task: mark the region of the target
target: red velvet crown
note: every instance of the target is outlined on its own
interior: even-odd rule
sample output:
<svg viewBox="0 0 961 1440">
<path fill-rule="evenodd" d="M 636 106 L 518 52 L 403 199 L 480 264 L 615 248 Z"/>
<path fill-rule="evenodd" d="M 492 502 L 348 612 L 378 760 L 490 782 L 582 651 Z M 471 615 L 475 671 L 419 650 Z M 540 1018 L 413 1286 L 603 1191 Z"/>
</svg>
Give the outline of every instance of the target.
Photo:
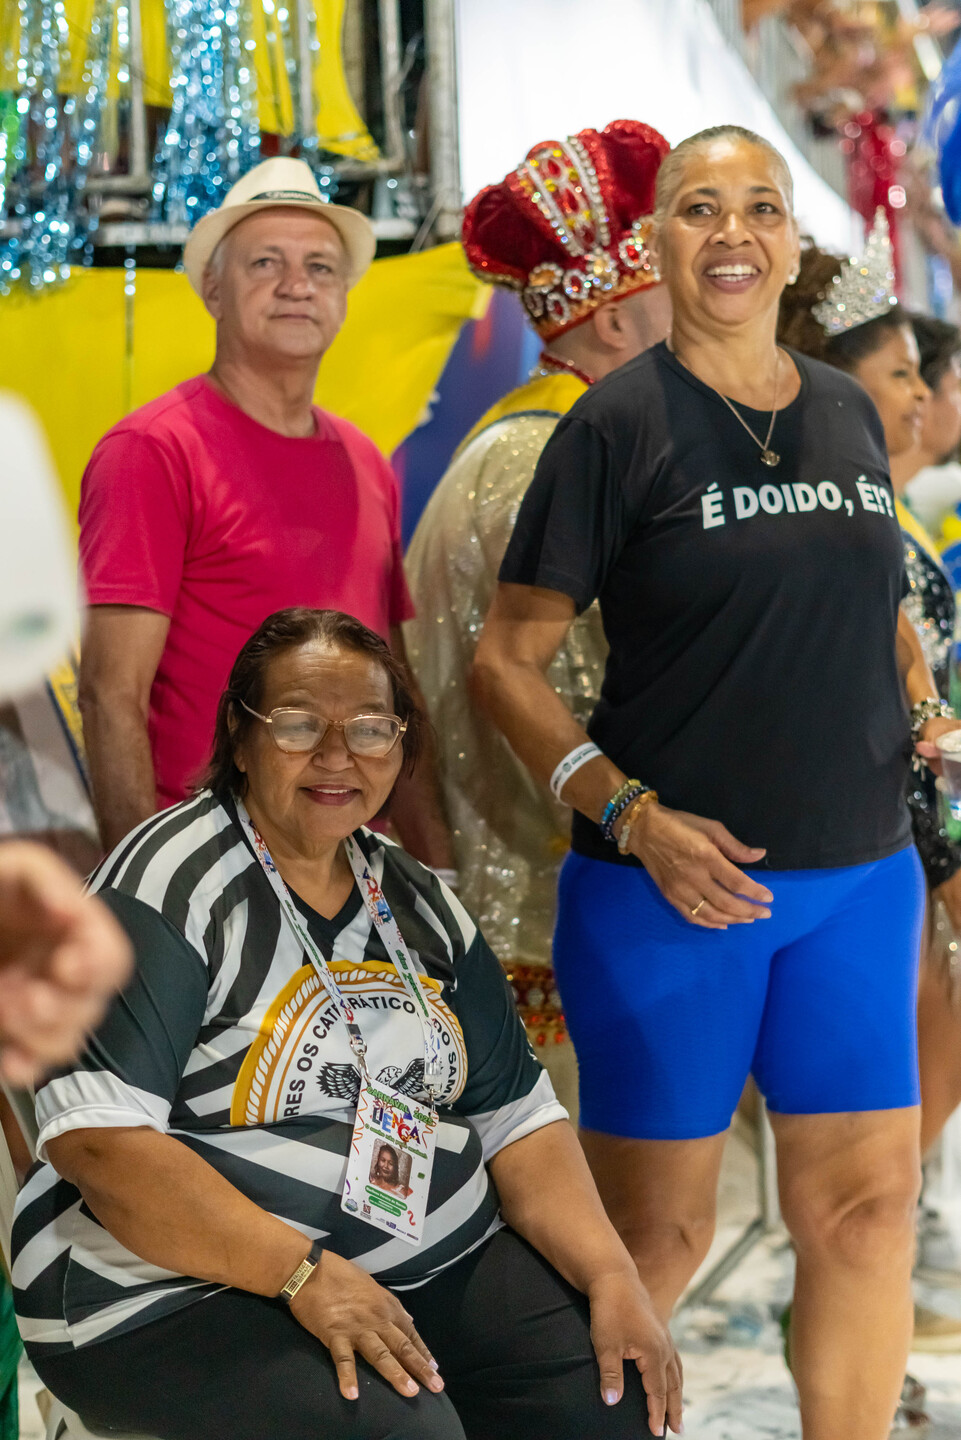
<svg viewBox="0 0 961 1440">
<path fill-rule="evenodd" d="M 615 120 L 601 132 L 588 128 L 562 142 L 545 141 L 532 148 L 516 171 L 478 193 L 466 208 L 461 238 L 471 269 L 487 281 L 517 290 L 537 331 L 548 340 L 586 320 L 597 306 L 658 283 L 659 277 L 648 250 L 657 172 L 670 147 L 660 132 L 639 121 Z"/>
</svg>

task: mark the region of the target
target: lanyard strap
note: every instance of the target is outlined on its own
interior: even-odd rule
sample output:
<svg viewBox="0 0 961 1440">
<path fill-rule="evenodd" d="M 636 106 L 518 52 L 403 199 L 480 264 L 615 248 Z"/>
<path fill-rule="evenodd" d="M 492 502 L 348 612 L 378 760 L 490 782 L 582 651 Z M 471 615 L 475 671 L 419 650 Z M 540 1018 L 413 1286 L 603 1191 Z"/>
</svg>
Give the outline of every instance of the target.
<svg viewBox="0 0 961 1440">
<path fill-rule="evenodd" d="M 425 1086 L 433 1102 L 441 1085 L 444 1073 L 441 1061 L 441 1039 L 434 1027 L 423 987 L 393 914 L 376 879 L 352 837 L 348 835 L 345 844 L 348 860 L 372 921 L 377 928 L 389 956 L 394 962 L 403 984 L 418 1011 L 424 1031 L 425 1051 Z M 350 1004 L 339 985 L 328 962 L 304 923 L 262 837 L 240 798 L 235 801 L 240 820 L 250 836 L 256 856 L 277 898 L 284 916 L 337 1007 L 348 1034 L 351 1049 L 357 1060 L 366 1084 L 370 1082 L 366 1061 L 367 1046 Z"/>
<path fill-rule="evenodd" d="M 344 842 L 347 857 L 371 919 L 411 998 L 419 1012 L 425 1036 L 425 1086 L 433 1099 L 445 1074 L 441 1059 L 441 1039 L 433 1023 L 425 993 L 408 948 L 378 881 L 352 835 L 348 835 Z"/>
</svg>

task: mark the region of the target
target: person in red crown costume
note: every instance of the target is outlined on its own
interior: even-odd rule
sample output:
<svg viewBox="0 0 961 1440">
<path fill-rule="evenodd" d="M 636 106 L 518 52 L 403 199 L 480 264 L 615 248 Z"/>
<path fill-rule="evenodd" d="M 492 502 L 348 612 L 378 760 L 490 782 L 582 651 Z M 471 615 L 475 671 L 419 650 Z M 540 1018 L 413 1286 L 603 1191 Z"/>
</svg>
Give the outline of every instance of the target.
<svg viewBox="0 0 961 1440">
<path fill-rule="evenodd" d="M 418 616 L 406 625 L 407 646 L 438 735 L 438 758 L 463 899 L 479 921 L 513 984 L 530 1037 L 569 1109 L 577 1103 L 575 1063 L 549 964 L 558 868 L 569 843 L 570 810 L 534 783 L 492 725 L 473 708 L 466 679 L 518 509 L 542 450 L 559 420 L 591 385 L 665 336 L 671 307 L 647 247 L 656 175 L 669 144 L 655 129 L 637 120 L 615 120 L 602 131 L 586 129 L 564 141 L 541 141 L 503 181 L 485 188 L 466 206 L 463 246 L 474 273 L 516 292 L 544 347 L 530 379 L 495 404 L 466 437 L 426 508 L 407 555 L 407 572 Z M 596 605 L 576 621 L 550 669 L 551 683 L 585 724 L 598 698 L 607 648 Z"/>
</svg>

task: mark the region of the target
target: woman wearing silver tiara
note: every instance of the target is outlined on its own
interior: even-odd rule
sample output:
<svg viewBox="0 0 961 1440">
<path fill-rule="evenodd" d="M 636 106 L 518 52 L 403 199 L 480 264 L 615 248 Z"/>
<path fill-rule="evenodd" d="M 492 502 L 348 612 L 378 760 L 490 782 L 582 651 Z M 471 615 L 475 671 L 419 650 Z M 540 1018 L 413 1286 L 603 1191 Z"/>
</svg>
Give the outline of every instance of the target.
<svg viewBox="0 0 961 1440">
<path fill-rule="evenodd" d="M 665 1317 L 710 1246 L 720 1160 L 731 1116 L 749 1072 L 767 1098 L 777 1139 L 782 1208 L 799 1257 L 790 1345 L 805 1440 L 883 1440 L 896 1408 L 911 1333 L 910 1274 L 918 1174 L 918 1091 L 913 999 L 924 886 L 903 795 L 912 740 L 905 690 L 923 743 L 957 723 L 942 712 L 916 633 L 898 611 L 905 574 L 881 425 L 864 391 L 846 375 L 778 347 L 775 334 L 781 290 L 795 280 L 800 257 L 788 167 L 766 140 L 728 125 L 689 138 L 663 161 L 657 184 L 654 243 L 674 312 L 673 338 L 596 385 L 556 427 L 522 506 L 474 668 L 476 692 L 521 758 L 574 808 L 573 851 L 562 870 L 554 964 L 581 1071 L 582 1139 L 606 1204 Z M 585 735 L 542 677 L 574 616 L 598 597 L 611 650 L 601 699 Z M 858 302 L 840 287 L 835 303 Z"/>
<path fill-rule="evenodd" d="M 899 497 L 898 473 L 917 446 L 929 396 L 912 318 L 893 302 L 893 258 L 884 212 L 879 209 L 864 255 L 870 275 L 862 281 L 874 291 L 864 306 L 838 311 L 832 291 L 850 286 L 861 266 L 809 245 L 803 250 L 798 282 L 782 296 L 778 334 L 782 342 L 847 372 L 864 387 L 878 410 L 892 467 L 896 514 L 901 527 L 910 592 L 902 605 L 917 631 L 942 699 L 948 700 L 956 607 L 952 585 L 938 558 L 937 546 Z M 961 1099 L 961 1016 L 952 985 L 950 941 L 961 926 L 961 848 L 949 839 L 942 820 L 934 777 L 924 764 L 913 777 L 907 794 L 914 836 L 927 881 L 929 911 L 919 982 L 919 1053 L 922 1103 L 921 1152 L 928 1152 Z M 961 1324 L 917 1307 L 915 1318 L 914 1350 L 961 1348 Z"/>
</svg>

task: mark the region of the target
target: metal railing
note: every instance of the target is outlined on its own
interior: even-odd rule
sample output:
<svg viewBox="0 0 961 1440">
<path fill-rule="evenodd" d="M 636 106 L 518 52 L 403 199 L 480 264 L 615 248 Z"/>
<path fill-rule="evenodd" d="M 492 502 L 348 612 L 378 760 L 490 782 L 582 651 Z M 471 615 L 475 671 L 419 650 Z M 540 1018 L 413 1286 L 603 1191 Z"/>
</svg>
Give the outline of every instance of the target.
<svg viewBox="0 0 961 1440">
<path fill-rule="evenodd" d="M 804 42 L 795 30 L 777 17 L 767 17 L 759 22 L 748 50 L 747 60 L 757 82 L 794 143 L 819 175 L 840 194 L 847 197 L 847 183 L 844 157 L 834 136 L 818 137 L 813 133 L 806 115 L 793 96 L 794 87 L 807 78 L 810 71 L 810 54 Z"/>
<path fill-rule="evenodd" d="M 774 16 L 764 18 L 746 36 L 742 23 L 741 0 L 707 0 L 728 46 L 741 55 L 787 132 L 815 170 L 840 194 L 846 198 L 847 192 L 844 160 L 834 137 L 820 138 L 813 133 L 801 108 L 793 98 L 793 89 L 810 71 L 811 57 L 801 36 L 783 20 Z M 940 44 L 935 37 L 922 31 L 914 39 L 915 56 L 923 79 L 930 84 L 940 73 L 944 58 Z M 903 21 L 916 22 L 922 9 L 917 0 L 896 0 L 897 11 Z"/>
<path fill-rule="evenodd" d="M 724 39 L 731 48 L 743 53 L 744 37 L 741 0 L 708 0 Z"/>
<path fill-rule="evenodd" d="M 834 137 L 821 139 L 813 134 L 802 110 L 793 97 L 793 87 L 806 77 L 810 65 L 803 43 L 790 26 L 778 17 L 764 17 L 747 36 L 742 25 L 741 0 L 706 0 L 715 17 L 726 43 L 741 56 L 783 126 L 797 147 L 819 175 L 841 195 L 846 195 L 844 160 Z"/>
</svg>

